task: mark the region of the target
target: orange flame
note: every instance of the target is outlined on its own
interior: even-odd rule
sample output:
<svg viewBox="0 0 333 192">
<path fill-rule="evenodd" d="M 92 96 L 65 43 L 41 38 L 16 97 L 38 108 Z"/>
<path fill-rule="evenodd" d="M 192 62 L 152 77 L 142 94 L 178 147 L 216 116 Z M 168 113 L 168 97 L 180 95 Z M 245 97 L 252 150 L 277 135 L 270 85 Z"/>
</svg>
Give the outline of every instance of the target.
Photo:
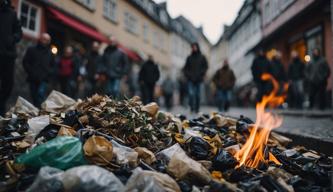
<svg viewBox="0 0 333 192">
<path fill-rule="evenodd" d="M 282 118 L 275 115 L 271 112 L 266 112 L 264 107 L 268 106 L 271 108 L 277 107 L 283 103 L 286 97 L 286 94 L 278 95 L 279 89 L 279 83 L 269 74 L 263 74 L 261 77 L 262 80 L 268 81 L 272 81 L 273 85 L 273 89 L 271 93 L 267 95 L 263 96 L 262 101 L 256 104 L 256 122 L 251 130 L 250 135 L 246 142 L 243 146 L 240 151 L 235 154 L 235 158 L 239 161 L 239 166 L 245 165 L 246 166 L 256 168 L 262 163 L 266 163 L 271 160 L 277 164 L 281 163 L 275 158 L 273 154 L 269 153 L 266 159 L 264 152 L 271 130 L 278 127 L 282 124 Z M 283 88 L 283 93 L 285 93 L 288 88 L 288 84 L 285 84 Z"/>
</svg>

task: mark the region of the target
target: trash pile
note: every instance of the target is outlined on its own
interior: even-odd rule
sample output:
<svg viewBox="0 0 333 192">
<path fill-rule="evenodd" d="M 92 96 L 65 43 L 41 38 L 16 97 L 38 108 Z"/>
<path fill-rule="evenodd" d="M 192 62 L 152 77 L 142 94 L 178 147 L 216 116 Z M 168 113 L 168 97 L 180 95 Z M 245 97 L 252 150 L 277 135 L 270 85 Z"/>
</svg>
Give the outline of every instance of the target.
<svg viewBox="0 0 333 192">
<path fill-rule="evenodd" d="M 174 115 L 161 111 L 156 103 L 142 105 L 139 97 L 119 101 L 113 100 L 106 96 L 95 95 L 85 100 L 76 101 L 54 90 L 42 105 L 40 110 L 22 98 L 18 98 L 16 105 L 8 112 L 6 118 L 0 118 L 0 192 L 5 191 L 117 191 L 182 191 L 186 192 L 215 191 L 331 191 L 332 163 L 332 158 L 300 146 L 290 146 L 291 140 L 274 132 L 270 134 L 264 153 L 268 163 L 261 163 L 259 167 L 253 168 L 239 165 L 235 155 L 245 143 L 253 126 L 251 119 L 242 116 L 238 118 L 227 117 L 216 113 L 201 115 L 194 119 L 188 119 L 182 115 Z M 272 154 L 275 161 L 270 161 Z"/>
</svg>

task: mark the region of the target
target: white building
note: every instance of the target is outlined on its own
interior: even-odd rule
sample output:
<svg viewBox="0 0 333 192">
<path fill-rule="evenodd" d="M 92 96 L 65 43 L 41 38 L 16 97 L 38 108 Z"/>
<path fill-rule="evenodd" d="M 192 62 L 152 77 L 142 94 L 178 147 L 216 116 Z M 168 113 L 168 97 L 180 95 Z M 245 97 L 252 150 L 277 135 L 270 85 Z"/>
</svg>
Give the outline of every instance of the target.
<svg viewBox="0 0 333 192">
<path fill-rule="evenodd" d="M 244 4 L 238 13 L 238 15 L 234 22 L 231 26 L 227 33 L 227 38 L 229 42 L 229 50 L 228 54 L 229 62 L 231 67 L 234 71 L 237 78 L 236 86 L 240 87 L 252 81 L 251 66 L 255 55 L 252 49 L 262 40 L 261 21 L 260 14 L 258 10 L 259 2 L 256 0 L 245 0 Z"/>
</svg>

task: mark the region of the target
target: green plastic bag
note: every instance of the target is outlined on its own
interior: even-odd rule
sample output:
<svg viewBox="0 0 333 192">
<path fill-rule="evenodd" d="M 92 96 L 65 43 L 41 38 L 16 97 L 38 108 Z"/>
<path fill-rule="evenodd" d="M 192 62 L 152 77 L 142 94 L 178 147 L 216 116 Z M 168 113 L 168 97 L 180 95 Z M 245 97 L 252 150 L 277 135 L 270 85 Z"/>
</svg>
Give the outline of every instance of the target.
<svg viewBox="0 0 333 192">
<path fill-rule="evenodd" d="M 40 168 L 44 166 L 49 166 L 64 170 L 77 166 L 87 164 L 86 159 L 85 161 L 82 148 L 82 144 L 78 138 L 74 137 L 63 136 L 61 137 L 57 137 L 45 143 L 34 148 L 29 152 L 20 156 L 16 159 L 16 163 L 21 164 L 35 168 Z"/>
</svg>

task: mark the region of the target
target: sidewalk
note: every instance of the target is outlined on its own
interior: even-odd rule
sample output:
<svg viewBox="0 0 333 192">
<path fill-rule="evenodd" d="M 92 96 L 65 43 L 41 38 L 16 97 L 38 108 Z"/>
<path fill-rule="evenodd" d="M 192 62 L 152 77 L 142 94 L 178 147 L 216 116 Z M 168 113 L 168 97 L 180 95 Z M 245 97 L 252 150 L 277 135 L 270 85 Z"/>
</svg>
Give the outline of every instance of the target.
<svg viewBox="0 0 333 192">
<path fill-rule="evenodd" d="M 305 145 L 310 148 L 316 149 L 323 152 L 328 153 L 332 151 L 330 148 L 333 146 L 333 123 L 332 114 L 333 114 L 331 110 L 323 111 L 284 110 L 277 110 L 276 112 L 282 116 L 283 120 L 282 125 L 278 128 L 274 129 L 273 131 L 280 133 L 292 138 L 295 142 L 295 144 L 300 144 Z M 254 108 L 238 108 L 232 107 L 226 115 L 231 116 L 237 118 L 243 115 L 248 117 L 255 121 L 256 113 Z M 191 114 L 188 108 L 178 106 L 173 108 L 171 112 L 174 114 L 183 114 L 187 115 L 187 118 L 193 118 L 197 116 L 196 114 Z M 203 106 L 200 111 L 203 113 L 209 113 L 213 112 L 218 109 L 213 107 L 207 106 Z"/>
</svg>

